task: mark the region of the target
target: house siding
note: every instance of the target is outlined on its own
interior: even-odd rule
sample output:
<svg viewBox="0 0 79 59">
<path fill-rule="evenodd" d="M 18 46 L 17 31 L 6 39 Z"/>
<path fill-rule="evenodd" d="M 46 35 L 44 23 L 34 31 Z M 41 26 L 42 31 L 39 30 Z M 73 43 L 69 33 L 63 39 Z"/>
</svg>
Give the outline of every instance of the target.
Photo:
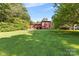
<svg viewBox="0 0 79 59">
<path fill-rule="evenodd" d="M 42 21 L 44 22 L 40 22 L 38 25 L 38 23 L 32 24 L 30 26 L 31 29 L 48 29 L 52 28 L 52 22 L 50 21 Z"/>
</svg>

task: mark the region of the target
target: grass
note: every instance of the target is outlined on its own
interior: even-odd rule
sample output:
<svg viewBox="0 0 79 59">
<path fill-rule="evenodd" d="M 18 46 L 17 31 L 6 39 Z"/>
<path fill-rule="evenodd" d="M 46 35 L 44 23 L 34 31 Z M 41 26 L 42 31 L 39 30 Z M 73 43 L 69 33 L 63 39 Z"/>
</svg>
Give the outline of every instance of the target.
<svg viewBox="0 0 79 59">
<path fill-rule="evenodd" d="M 3 56 L 72 56 L 79 55 L 79 32 L 75 31 L 58 31 L 44 30 L 46 31 L 42 30 L 44 31 L 40 30 L 36 30 L 34 31 L 29 32 L 27 31 L 20 31 L 6 32 L 1 32 L 0 35 L 0 55 Z"/>
</svg>

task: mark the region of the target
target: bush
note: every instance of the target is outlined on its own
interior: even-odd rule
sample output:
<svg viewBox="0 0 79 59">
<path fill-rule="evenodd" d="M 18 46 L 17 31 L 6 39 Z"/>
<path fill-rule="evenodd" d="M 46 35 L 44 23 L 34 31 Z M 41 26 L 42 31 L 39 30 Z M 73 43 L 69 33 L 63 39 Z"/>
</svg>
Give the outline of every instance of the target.
<svg viewBox="0 0 79 59">
<path fill-rule="evenodd" d="M 16 23 L 18 22 L 12 23 L 4 22 L 0 22 L 0 32 L 5 32 L 18 30 L 26 30 L 27 29 L 26 24 L 27 23 L 25 23 L 21 22 L 23 23 L 20 22 Z"/>
</svg>

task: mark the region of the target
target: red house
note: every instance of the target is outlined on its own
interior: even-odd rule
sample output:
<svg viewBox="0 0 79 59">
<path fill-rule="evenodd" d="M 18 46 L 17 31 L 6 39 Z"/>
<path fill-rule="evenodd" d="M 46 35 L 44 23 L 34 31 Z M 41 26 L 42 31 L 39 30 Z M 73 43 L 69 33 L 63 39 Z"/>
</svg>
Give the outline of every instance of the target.
<svg viewBox="0 0 79 59">
<path fill-rule="evenodd" d="M 50 21 L 42 21 L 41 24 L 42 29 L 50 29 L 52 26 L 52 22 Z"/>
<path fill-rule="evenodd" d="M 31 23 L 30 26 L 31 29 L 48 29 L 52 28 L 52 22 L 50 21 L 43 21 L 39 23 Z"/>
</svg>

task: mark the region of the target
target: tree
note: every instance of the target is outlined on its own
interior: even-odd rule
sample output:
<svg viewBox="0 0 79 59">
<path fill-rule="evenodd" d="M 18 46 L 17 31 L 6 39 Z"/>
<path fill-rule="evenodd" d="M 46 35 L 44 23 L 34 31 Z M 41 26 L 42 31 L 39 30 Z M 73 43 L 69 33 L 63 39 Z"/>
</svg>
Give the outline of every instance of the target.
<svg viewBox="0 0 79 59">
<path fill-rule="evenodd" d="M 30 17 L 27 10 L 24 6 L 23 4 L 17 3 L 1 3 L 0 6 L 0 24 L 1 22 L 0 27 L 0 31 L 6 23 L 7 26 L 5 28 L 7 28 L 11 30 L 14 30 L 12 29 L 17 30 L 26 29 L 28 26 L 30 22 Z M 9 28 L 8 26 L 9 24 Z M 6 29 L 4 29 L 4 30 L 5 30 Z"/>
<path fill-rule="evenodd" d="M 59 28 L 63 25 L 64 27 L 66 25 L 70 27 L 74 25 L 75 24 L 79 24 L 79 17 L 78 19 L 79 13 L 79 4 L 74 4 L 76 3 L 72 4 L 74 3 L 70 4 L 69 3 L 67 4 L 62 3 L 64 4 L 59 4 L 59 6 L 57 6 L 56 14 L 52 17 L 53 20 L 55 24 L 55 28 Z"/>
<path fill-rule="evenodd" d="M 43 18 L 42 21 L 48 21 L 48 18 Z"/>
</svg>

